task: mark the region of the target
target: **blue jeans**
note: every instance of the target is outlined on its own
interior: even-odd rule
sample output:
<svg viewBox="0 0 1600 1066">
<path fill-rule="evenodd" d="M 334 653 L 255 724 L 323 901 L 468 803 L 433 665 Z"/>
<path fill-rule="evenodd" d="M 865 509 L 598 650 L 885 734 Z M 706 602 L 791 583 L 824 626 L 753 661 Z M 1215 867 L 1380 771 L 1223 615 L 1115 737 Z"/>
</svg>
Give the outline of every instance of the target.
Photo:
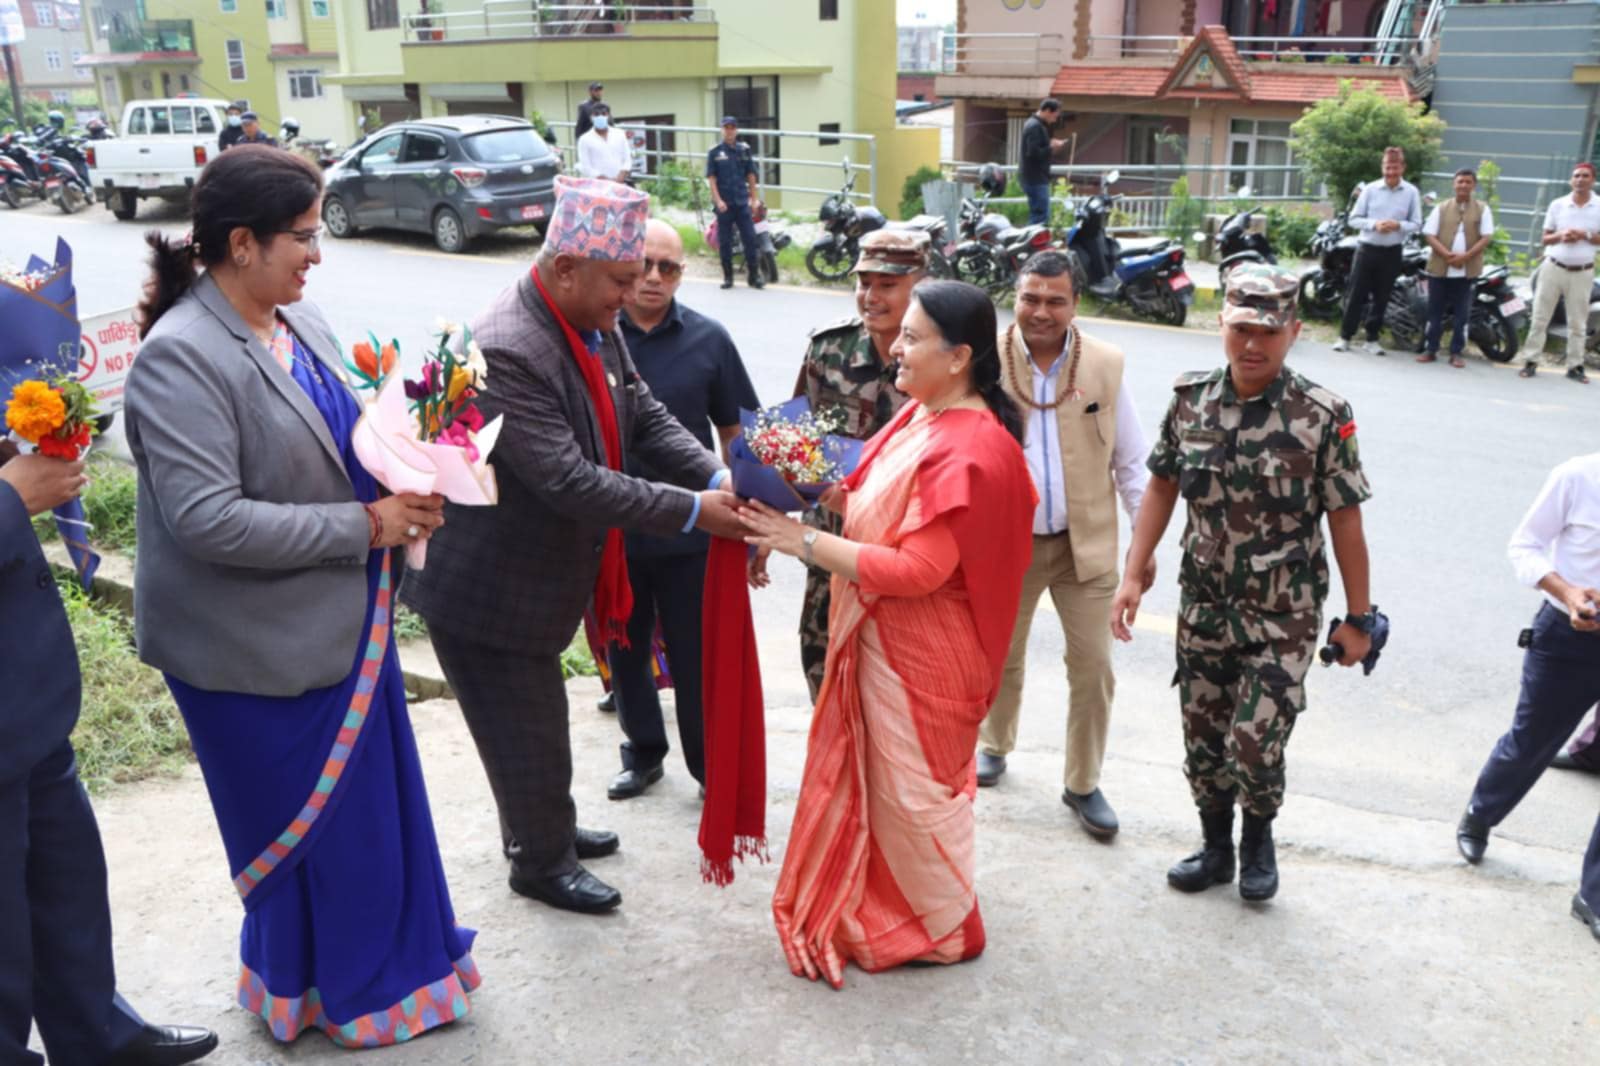
<svg viewBox="0 0 1600 1066">
<path fill-rule="evenodd" d="M 1428 316 L 1425 345 L 1426 353 L 1435 354 L 1439 351 L 1444 311 L 1448 308 L 1453 318 L 1452 336 L 1449 351 L 1452 356 L 1460 355 L 1464 350 L 1473 293 L 1474 279 L 1466 277 L 1455 278 L 1430 276 L 1427 280 L 1428 292 Z"/>
<path fill-rule="evenodd" d="M 1048 225 L 1050 214 L 1050 186 L 1048 182 L 1036 184 L 1022 184 L 1022 189 L 1028 201 L 1030 225 Z"/>
</svg>

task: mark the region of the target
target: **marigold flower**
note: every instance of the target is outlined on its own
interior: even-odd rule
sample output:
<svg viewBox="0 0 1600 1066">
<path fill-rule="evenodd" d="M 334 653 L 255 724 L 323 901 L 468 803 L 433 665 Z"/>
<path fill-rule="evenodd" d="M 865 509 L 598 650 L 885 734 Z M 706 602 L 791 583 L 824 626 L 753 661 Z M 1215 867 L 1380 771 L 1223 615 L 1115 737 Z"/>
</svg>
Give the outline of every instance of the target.
<svg viewBox="0 0 1600 1066">
<path fill-rule="evenodd" d="M 14 388 L 6 410 L 6 425 L 24 440 L 37 444 L 40 439 L 62 427 L 66 419 L 66 404 L 60 392 L 42 381 L 32 380 L 20 383 Z"/>
</svg>

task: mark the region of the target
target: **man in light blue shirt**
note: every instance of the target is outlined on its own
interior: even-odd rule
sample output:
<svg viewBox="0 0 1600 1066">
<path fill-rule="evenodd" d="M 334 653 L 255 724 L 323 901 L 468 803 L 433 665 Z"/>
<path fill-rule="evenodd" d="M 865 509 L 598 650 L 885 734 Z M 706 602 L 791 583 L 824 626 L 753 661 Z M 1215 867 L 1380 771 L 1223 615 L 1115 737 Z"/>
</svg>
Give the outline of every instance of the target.
<svg viewBox="0 0 1600 1066">
<path fill-rule="evenodd" d="M 1378 338 L 1390 295 L 1401 268 L 1404 241 L 1422 228 L 1421 198 L 1415 186 L 1404 180 L 1405 156 L 1400 147 L 1385 148 L 1382 161 L 1383 180 L 1364 185 L 1349 219 L 1350 225 L 1360 231 L 1358 250 L 1353 264 L 1351 290 L 1343 313 L 1339 340 L 1333 345 L 1334 351 L 1369 350 L 1378 355 L 1386 354 Z M 1366 343 L 1352 342 L 1365 309 Z"/>
</svg>

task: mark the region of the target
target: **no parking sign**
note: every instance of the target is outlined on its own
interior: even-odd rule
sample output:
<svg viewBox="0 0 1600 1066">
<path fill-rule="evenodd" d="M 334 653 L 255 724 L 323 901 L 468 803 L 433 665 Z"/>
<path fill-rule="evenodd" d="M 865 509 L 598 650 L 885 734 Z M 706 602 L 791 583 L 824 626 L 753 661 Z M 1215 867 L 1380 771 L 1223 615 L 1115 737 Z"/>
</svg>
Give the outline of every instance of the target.
<svg viewBox="0 0 1600 1066">
<path fill-rule="evenodd" d="M 121 310 L 92 317 L 82 321 L 78 379 L 94 397 L 99 413 L 106 414 L 122 409 L 125 380 L 137 354 L 139 343 L 134 308 Z"/>
</svg>

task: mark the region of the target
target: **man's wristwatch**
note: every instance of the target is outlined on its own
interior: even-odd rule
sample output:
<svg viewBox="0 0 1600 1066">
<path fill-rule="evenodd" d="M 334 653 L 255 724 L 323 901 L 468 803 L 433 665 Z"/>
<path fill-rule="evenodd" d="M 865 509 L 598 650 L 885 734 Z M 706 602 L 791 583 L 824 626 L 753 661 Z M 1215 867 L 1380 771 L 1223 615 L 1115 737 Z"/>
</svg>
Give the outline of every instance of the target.
<svg viewBox="0 0 1600 1066">
<path fill-rule="evenodd" d="M 802 559 L 807 566 L 814 566 L 814 546 L 819 535 L 819 530 L 809 529 L 802 535 L 803 551 Z"/>
<path fill-rule="evenodd" d="M 1377 621 L 1375 608 L 1371 608 L 1364 614 L 1346 614 L 1344 622 L 1359 630 L 1364 634 L 1370 636 L 1374 633 Z"/>
</svg>

